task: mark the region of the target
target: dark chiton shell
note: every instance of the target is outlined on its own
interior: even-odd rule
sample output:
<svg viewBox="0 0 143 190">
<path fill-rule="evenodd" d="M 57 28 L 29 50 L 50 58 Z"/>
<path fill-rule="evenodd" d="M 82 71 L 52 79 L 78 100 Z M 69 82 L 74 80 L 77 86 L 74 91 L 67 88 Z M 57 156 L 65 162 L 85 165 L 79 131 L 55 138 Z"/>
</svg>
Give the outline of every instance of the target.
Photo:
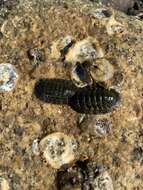
<svg viewBox="0 0 143 190">
<path fill-rule="evenodd" d="M 75 92 L 77 88 L 75 87 L 71 81 L 62 79 L 40 79 L 35 85 L 34 92 L 35 96 L 42 101 L 47 102 L 45 103 L 60 104 L 67 104 L 68 102 L 69 97 L 73 95 Z"/>
<path fill-rule="evenodd" d="M 68 105 L 74 110 L 79 113 L 94 114 L 102 114 L 107 113 L 112 111 L 115 106 L 116 106 L 120 99 L 119 93 L 112 89 L 107 89 L 97 84 L 96 85 L 90 86 L 83 88 L 80 90 L 76 91 L 76 93 L 71 97 L 69 99 Z"/>
</svg>

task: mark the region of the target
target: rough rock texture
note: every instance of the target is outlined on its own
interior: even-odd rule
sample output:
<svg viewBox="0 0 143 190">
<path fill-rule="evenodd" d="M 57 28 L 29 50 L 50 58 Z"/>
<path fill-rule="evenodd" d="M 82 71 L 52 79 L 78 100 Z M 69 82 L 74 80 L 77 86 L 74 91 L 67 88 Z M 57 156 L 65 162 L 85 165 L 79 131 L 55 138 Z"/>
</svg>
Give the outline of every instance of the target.
<svg viewBox="0 0 143 190">
<path fill-rule="evenodd" d="M 1 19 L 0 58 L 0 63 L 10 63 L 16 67 L 19 75 L 19 80 L 15 89 L 11 92 L 0 95 L 0 179 L 1 189 L 24 190 L 54 190 L 58 189 L 56 179 L 57 171 L 50 166 L 45 164 L 40 154 L 35 154 L 32 148 L 36 138 L 38 141 L 53 132 L 62 132 L 73 135 L 79 143 L 80 148 L 79 155 L 79 159 L 83 160 L 88 158 L 91 163 L 94 162 L 104 166 L 112 178 L 113 184 L 115 190 L 143 190 L 143 87 L 143 22 L 132 17 L 128 17 L 122 13 L 114 11 L 116 20 L 122 24 L 123 30 L 122 34 L 108 35 L 106 26 L 109 18 L 99 19 L 94 16 L 95 9 L 100 7 L 93 3 L 84 1 L 72 1 L 68 0 L 63 2 L 59 1 L 37 0 L 21 0 L 19 4 L 7 15 L 6 19 Z M 115 74 L 113 78 L 107 82 L 107 86 L 115 88 L 121 95 L 121 102 L 119 107 L 113 112 L 109 114 L 97 116 L 86 116 L 83 120 L 82 115 L 76 113 L 66 106 L 45 104 L 37 100 L 33 94 L 33 88 L 36 81 L 41 77 L 48 78 L 59 78 L 70 79 L 69 68 L 64 65 L 61 61 L 57 61 L 50 59 L 50 49 L 52 42 L 70 34 L 77 40 L 81 40 L 89 36 L 96 37 L 104 51 L 106 59 L 110 60 L 115 70 Z M 44 53 L 44 57 L 38 66 L 34 66 L 26 53 L 32 48 L 37 48 Z M 113 124 L 106 135 L 100 136 L 94 131 L 95 118 L 97 122 L 105 120 Z M 91 122 L 93 120 L 93 133 L 90 121 Z"/>
</svg>

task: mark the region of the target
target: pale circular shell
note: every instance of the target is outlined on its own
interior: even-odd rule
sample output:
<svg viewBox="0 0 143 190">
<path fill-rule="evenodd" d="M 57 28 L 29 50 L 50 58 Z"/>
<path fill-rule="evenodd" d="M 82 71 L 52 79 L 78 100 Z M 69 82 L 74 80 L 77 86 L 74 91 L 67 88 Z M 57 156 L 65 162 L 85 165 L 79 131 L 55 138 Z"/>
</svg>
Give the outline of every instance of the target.
<svg viewBox="0 0 143 190">
<path fill-rule="evenodd" d="M 50 164 L 52 168 L 58 169 L 63 165 L 68 164 L 74 161 L 76 157 L 77 143 L 73 136 L 69 136 L 63 133 L 59 132 L 55 132 L 47 136 L 40 141 L 40 150 L 43 154 L 44 159 Z"/>
<path fill-rule="evenodd" d="M 14 66 L 8 63 L 2 63 L 4 64 L 0 64 L 0 92 L 8 92 L 12 90 L 13 90 L 13 89 L 15 86 L 18 78 L 18 74 L 17 74 L 15 69 Z"/>
</svg>

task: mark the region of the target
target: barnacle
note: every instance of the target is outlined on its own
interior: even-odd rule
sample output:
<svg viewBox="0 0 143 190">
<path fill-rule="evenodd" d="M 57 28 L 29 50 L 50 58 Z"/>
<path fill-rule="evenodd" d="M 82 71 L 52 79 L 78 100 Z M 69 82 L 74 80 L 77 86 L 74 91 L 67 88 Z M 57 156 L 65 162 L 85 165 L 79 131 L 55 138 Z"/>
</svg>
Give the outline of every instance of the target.
<svg viewBox="0 0 143 190">
<path fill-rule="evenodd" d="M 89 134 L 94 135 L 100 137 L 104 137 L 110 134 L 112 127 L 112 121 L 109 119 L 105 117 L 102 116 L 104 115 L 99 115 L 95 117 L 91 115 L 90 116 L 86 116 L 84 120 L 80 123 L 79 122 L 79 127 L 81 131 L 85 131 Z"/>
<path fill-rule="evenodd" d="M 66 54 L 65 59 L 66 62 L 78 62 L 82 63 L 86 61 L 91 61 L 104 56 L 104 53 L 97 40 L 98 39 L 96 39 L 92 37 L 88 37 L 88 38 L 82 40 L 75 43 L 75 45 L 71 48 L 70 48 L 68 53 Z"/>
<path fill-rule="evenodd" d="M 90 68 L 90 73 L 94 80 L 99 81 L 106 81 L 112 78 L 114 74 L 114 68 L 110 62 L 108 60 L 104 59 L 99 59 L 101 60 L 98 60 L 91 65 Z"/>
<path fill-rule="evenodd" d="M 88 85 L 91 85 L 93 82 L 91 77 L 89 73 L 86 68 L 85 68 L 83 64 L 77 63 L 73 66 L 71 73 L 71 78 L 76 86 L 79 87 L 84 87 Z"/>
<path fill-rule="evenodd" d="M 76 157 L 77 143 L 73 136 L 69 136 L 63 133 L 57 132 L 55 132 L 45 137 L 41 140 L 39 145 L 40 147 L 40 149 L 43 154 L 44 159 L 54 168 L 58 169 L 62 166 L 66 164 L 68 164 L 74 161 Z"/>
<path fill-rule="evenodd" d="M 33 63 L 34 65 L 38 65 L 39 64 L 44 60 L 44 56 L 42 51 L 37 48 L 33 48 L 29 49 L 27 53 L 28 57 Z"/>
<path fill-rule="evenodd" d="M 7 92 L 12 90 L 15 86 L 17 81 L 18 75 L 16 72 L 16 71 L 13 65 L 6 63 L 2 64 L 0 64 L 0 92 Z"/>
<path fill-rule="evenodd" d="M 123 33 L 125 29 L 124 28 L 123 24 L 119 23 L 121 22 L 116 21 L 114 15 L 113 16 L 112 15 L 106 25 L 106 28 L 108 35 L 112 35 L 119 34 Z"/>
<path fill-rule="evenodd" d="M 51 57 L 55 59 L 60 59 L 60 58 L 64 59 L 64 57 L 68 51 L 71 46 L 73 45 L 74 41 L 73 37 L 69 36 L 65 36 L 67 37 L 63 37 L 59 39 L 56 41 L 54 41 L 51 47 Z"/>
</svg>

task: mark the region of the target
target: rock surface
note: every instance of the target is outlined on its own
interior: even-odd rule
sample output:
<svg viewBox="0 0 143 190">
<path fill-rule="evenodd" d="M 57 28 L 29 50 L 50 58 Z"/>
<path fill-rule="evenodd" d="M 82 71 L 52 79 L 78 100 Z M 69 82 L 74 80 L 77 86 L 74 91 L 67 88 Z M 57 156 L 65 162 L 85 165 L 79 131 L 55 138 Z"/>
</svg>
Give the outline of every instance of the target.
<svg viewBox="0 0 143 190">
<path fill-rule="evenodd" d="M 40 140 L 46 136 L 54 132 L 60 132 L 71 135 L 79 142 L 79 160 L 88 159 L 90 163 L 94 162 L 104 166 L 112 180 L 114 189 L 117 190 L 143 190 L 143 85 L 143 22 L 120 12 L 113 11 L 113 15 L 104 14 L 98 11 L 102 6 L 88 1 L 72 1 L 68 0 L 64 1 L 48 0 L 20 0 L 20 3 L 15 3 L 11 11 L 9 8 L 1 8 L 0 23 L 1 28 L 0 47 L 0 63 L 10 63 L 15 67 L 19 75 L 19 79 L 14 90 L 0 95 L 0 179 L 5 179 L 7 184 L 7 189 L 20 190 L 58 190 L 58 184 L 56 176 L 58 171 L 45 163 L 40 154 L 34 154 L 32 148 L 36 138 Z M 120 105 L 115 111 L 105 115 L 97 115 L 84 116 L 76 113 L 66 106 L 46 104 L 37 100 L 33 93 L 33 89 L 36 82 L 41 78 L 57 78 L 70 79 L 70 63 L 66 66 L 62 60 L 56 60 L 51 58 L 50 53 L 50 49 L 53 42 L 61 38 L 61 37 L 71 36 L 78 41 L 83 40 L 90 36 L 97 39 L 105 53 L 105 57 L 112 65 L 114 69 L 114 76 L 105 82 L 106 85 L 115 89 L 121 94 L 121 101 Z M 96 132 L 91 133 L 91 122 L 96 120 L 89 117 L 98 119 L 105 120 L 112 124 L 111 130 L 103 135 L 99 136 Z M 27 52 L 31 49 L 38 49 L 45 57 L 40 59 L 40 64 L 33 66 L 33 60 L 29 59 Z M 0 181 L 1 184 L 5 183 Z M 84 122 L 87 127 L 84 126 Z"/>
</svg>

